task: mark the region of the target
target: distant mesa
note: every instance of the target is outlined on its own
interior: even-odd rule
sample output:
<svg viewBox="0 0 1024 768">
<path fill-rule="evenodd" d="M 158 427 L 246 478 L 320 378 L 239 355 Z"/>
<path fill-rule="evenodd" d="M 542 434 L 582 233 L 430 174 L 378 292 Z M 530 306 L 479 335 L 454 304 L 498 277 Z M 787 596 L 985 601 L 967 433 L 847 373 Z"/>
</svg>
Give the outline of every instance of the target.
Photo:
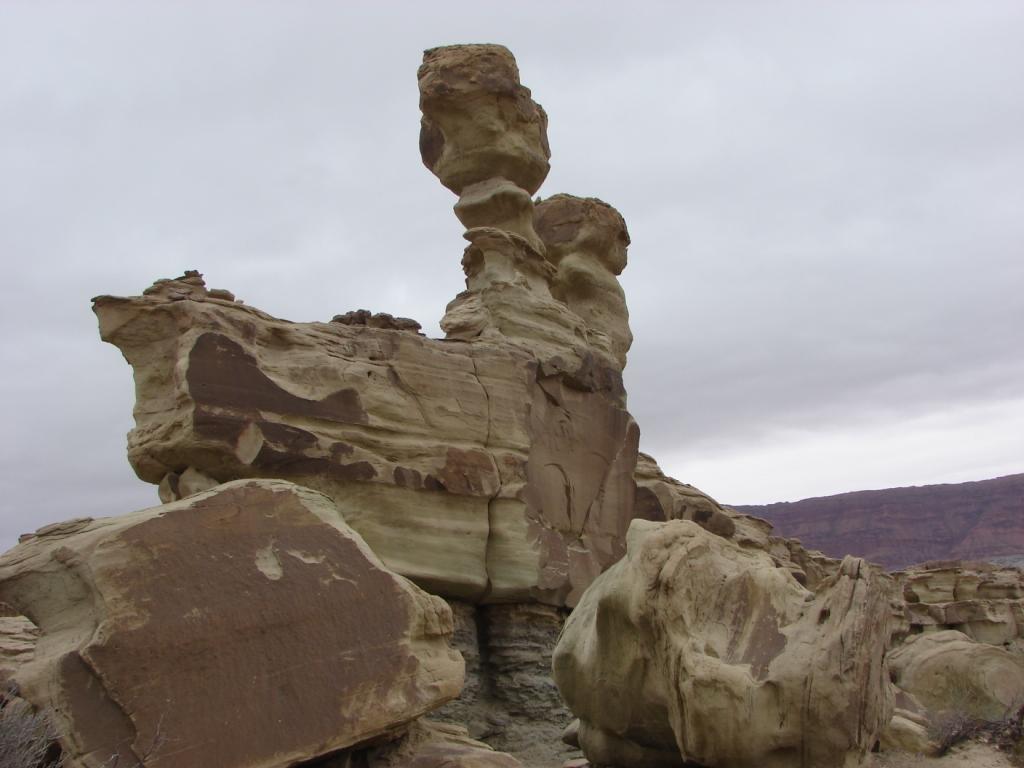
<svg viewBox="0 0 1024 768">
<path fill-rule="evenodd" d="M 798 538 L 804 544 L 833 557 L 856 555 L 893 569 L 934 560 L 987 560 L 1010 565 L 1024 562 L 1024 473 L 982 481 L 862 491 L 766 505 L 747 505 L 734 507 L 739 511 L 769 520 L 781 535 Z"/>
</svg>

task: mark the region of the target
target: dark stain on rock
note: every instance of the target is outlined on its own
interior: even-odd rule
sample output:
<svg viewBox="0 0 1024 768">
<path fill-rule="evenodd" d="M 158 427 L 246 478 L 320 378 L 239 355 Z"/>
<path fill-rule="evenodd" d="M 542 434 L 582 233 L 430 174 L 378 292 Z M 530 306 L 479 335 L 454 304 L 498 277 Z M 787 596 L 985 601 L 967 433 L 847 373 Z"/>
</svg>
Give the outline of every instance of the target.
<svg viewBox="0 0 1024 768">
<path fill-rule="evenodd" d="M 223 442 L 233 446 L 237 444 L 239 438 L 249 422 L 248 414 L 236 415 L 223 414 L 197 404 L 193 416 L 193 428 L 198 436 Z"/>
<path fill-rule="evenodd" d="M 400 466 L 395 466 L 393 473 L 394 484 L 401 487 L 419 490 L 423 488 L 423 478 L 421 473 L 416 470 Z"/>
<path fill-rule="evenodd" d="M 313 446 L 318 442 L 316 436 L 309 432 L 289 425 L 271 422 L 259 421 L 258 425 L 263 436 L 268 440 L 287 449 L 300 451 Z"/>
<path fill-rule="evenodd" d="M 257 410 L 322 419 L 345 424 L 365 424 L 368 420 L 357 390 L 344 388 L 320 400 L 312 400 L 293 395 L 280 387 L 261 371 L 255 358 L 249 354 L 236 342 L 221 334 L 205 333 L 197 340 L 190 353 L 187 380 L 189 391 L 197 404 L 234 409 Z"/>
<path fill-rule="evenodd" d="M 665 521 L 668 519 L 665 511 L 660 501 L 655 493 L 651 490 L 641 486 L 637 486 L 634 502 L 634 508 L 633 513 L 634 519 L 640 519 L 659 522 Z"/>
<path fill-rule="evenodd" d="M 333 458 L 339 458 L 343 456 L 349 456 L 353 454 L 354 450 L 353 446 L 349 444 L 341 442 L 336 442 L 331 444 L 330 449 L 330 453 Z"/>
<path fill-rule="evenodd" d="M 444 134 L 434 122 L 424 117 L 421 121 L 421 127 L 419 137 L 419 149 L 425 166 L 432 170 L 437 163 L 443 153 L 445 142 Z"/>
<path fill-rule="evenodd" d="M 440 473 L 439 480 L 449 492 L 460 495 L 473 496 L 491 496 L 498 491 L 499 483 L 494 464 L 489 454 L 479 450 L 464 451 L 450 446 L 447 451 L 445 464 Z"/>
<path fill-rule="evenodd" d="M 136 760 L 133 749 L 136 733 L 133 723 L 110 697 L 101 679 L 76 651 L 61 657 L 56 671 L 61 687 L 67 697 L 67 714 L 73 725 L 75 733 L 81 744 L 81 751 L 111 754 L 118 752 L 127 759 Z"/>
<path fill-rule="evenodd" d="M 370 462 L 361 461 L 343 465 L 325 457 L 315 457 L 278 451 L 264 445 L 252 463 L 253 467 L 272 476 L 279 477 L 315 476 L 326 477 L 336 481 L 367 481 L 373 479 L 378 474 Z"/>
</svg>

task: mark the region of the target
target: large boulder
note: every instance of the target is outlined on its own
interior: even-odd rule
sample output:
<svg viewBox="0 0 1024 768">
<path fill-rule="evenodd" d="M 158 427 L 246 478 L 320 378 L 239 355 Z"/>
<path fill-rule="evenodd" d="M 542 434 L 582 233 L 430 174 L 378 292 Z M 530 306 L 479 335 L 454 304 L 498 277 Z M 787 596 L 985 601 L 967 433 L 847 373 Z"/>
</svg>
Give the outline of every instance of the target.
<svg viewBox="0 0 1024 768">
<path fill-rule="evenodd" d="M 949 630 L 909 636 L 903 644 L 889 653 L 888 661 L 895 683 L 913 696 L 932 713 L 948 713 L 992 720 L 1001 719 L 1016 707 L 1024 706 L 1024 656 L 988 644 L 975 641 L 959 631 Z"/>
<path fill-rule="evenodd" d="M 459 694 L 464 663 L 449 644 L 453 620 L 447 604 L 386 569 L 324 495 L 283 481 L 236 481 L 178 502 L 114 518 L 78 520 L 40 530 L 0 558 L 0 599 L 22 612 L 41 632 L 32 657 L 12 672 L 21 694 L 39 708 L 53 712 L 70 765 L 91 768 L 108 765 L 112 755 L 120 755 L 122 763 L 169 768 L 280 768 L 395 734 L 408 722 Z"/>
<path fill-rule="evenodd" d="M 820 768 L 855 765 L 874 744 L 892 714 L 892 690 L 883 661 L 895 593 L 893 579 L 859 559 L 848 558 L 811 593 L 763 550 L 744 548 L 689 521 L 650 522 L 637 520 L 630 526 L 626 556 L 594 582 L 567 621 L 554 655 L 554 679 L 571 709 L 580 718 L 579 741 L 590 762 L 601 765 L 682 766 L 685 761 L 734 768 Z"/>
<path fill-rule="evenodd" d="M 541 360 L 531 351 L 498 337 L 467 342 L 432 340 L 393 323 L 355 323 L 350 315 L 329 323 L 294 323 L 274 318 L 206 286 L 197 273 L 160 281 L 140 297 L 95 299 L 102 339 L 118 346 L 135 371 L 135 426 L 128 438 L 128 457 L 139 478 L 159 485 L 168 500 L 215 482 L 257 477 L 286 479 L 326 493 L 387 566 L 437 594 L 470 602 L 535 600 L 555 605 L 572 605 L 594 577 L 622 555 L 625 531 L 632 516 L 639 429 L 627 410 L 620 371 L 584 349 Z"/>
</svg>

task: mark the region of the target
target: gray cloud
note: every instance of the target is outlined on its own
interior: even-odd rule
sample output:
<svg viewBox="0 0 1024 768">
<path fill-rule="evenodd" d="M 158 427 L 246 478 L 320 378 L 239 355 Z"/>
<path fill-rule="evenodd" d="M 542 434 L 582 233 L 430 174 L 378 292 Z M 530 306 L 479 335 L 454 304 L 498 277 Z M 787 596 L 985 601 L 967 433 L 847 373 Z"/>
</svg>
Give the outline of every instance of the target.
<svg viewBox="0 0 1024 768">
<path fill-rule="evenodd" d="M 87 300 L 98 293 L 135 294 L 155 279 L 199 267 L 211 282 L 278 316 L 313 321 L 359 306 L 416 317 L 434 334 L 445 303 L 461 288 L 459 224 L 449 210 L 454 200 L 419 163 L 415 73 L 423 47 L 463 41 L 503 41 L 517 54 L 525 81 L 550 112 L 553 171 L 541 194 L 563 191 L 600 196 L 623 210 L 634 238 L 625 284 L 636 340 L 627 373 L 632 405 L 650 452 L 728 458 L 795 428 L 833 436 L 1016 397 L 1024 369 L 1020 330 L 1024 325 L 1024 98 L 1017 84 L 1024 73 L 1024 8 L 1018 3 L 646 3 L 618 9 L 580 2 L 501 7 L 467 3 L 395 4 L 278 3 L 124 4 L 7 3 L 0 33 L 0 250 L 5 258 L 3 417 L 1 540 L 58 518 L 115 513 L 156 500 L 154 490 L 134 480 L 123 455 L 132 399 L 130 370 L 114 349 L 99 342 Z M 850 466 L 848 489 L 873 483 Z M 1019 452 L 976 469 L 1024 461 L 1024 444 Z M 728 499 L 731 487 L 706 489 Z"/>
</svg>

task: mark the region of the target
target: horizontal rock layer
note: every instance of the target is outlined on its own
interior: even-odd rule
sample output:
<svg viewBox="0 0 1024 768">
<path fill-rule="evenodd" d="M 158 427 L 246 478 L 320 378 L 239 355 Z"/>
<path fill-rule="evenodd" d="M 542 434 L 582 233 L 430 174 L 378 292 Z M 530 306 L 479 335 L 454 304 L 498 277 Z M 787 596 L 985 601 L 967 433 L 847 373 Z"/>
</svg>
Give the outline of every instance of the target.
<svg viewBox="0 0 1024 768">
<path fill-rule="evenodd" d="M 160 281 L 142 297 L 95 299 L 103 339 L 118 346 L 134 369 L 136 385 L 135 427 L 129 435 L 128 458 L 139 476 L 173 497 L 176 489 L 252 477 L 283 478 L 320 490 L 334 499 L 346 520 L 390 567 L 437 594 L 472 602 L 533 600 L 571 606 L 594 577 L 622 555 L 625 529 L 633 515 L 638 427 L 625 409 L 620 372 L 582 347 L 539 360 L 533 352 L 502 337 L 464 341 L 435 341 L 408 330 L 343 323 L 289 323 L 208 292 L 196 272 L 175 280 Z"/>
<path fill-rule="evenodd" d="M 1024 647 L 1024 571 L 983 562 L 955 561 L 940 561 L 926 564 L 895 574 L 902 587 L 910 633 L 956 630 L 977 641 L 996 645 Z"/>
</svg>

